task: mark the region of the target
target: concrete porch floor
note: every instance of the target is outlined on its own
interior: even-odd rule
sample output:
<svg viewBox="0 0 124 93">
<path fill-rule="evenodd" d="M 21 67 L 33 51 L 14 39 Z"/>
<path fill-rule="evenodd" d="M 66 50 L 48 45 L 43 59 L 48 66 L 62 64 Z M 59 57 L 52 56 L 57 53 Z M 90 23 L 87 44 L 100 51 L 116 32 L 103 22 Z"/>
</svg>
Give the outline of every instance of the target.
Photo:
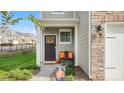
<svg viewBox="0 0 124 93">
<path fill-rule="evenodd" d="M 46 64 L 42 63 L 41 66 L 39 73 L 32 77 L 31 81 L 55 81 L 55 77 L 54 70 L 59 64 Z M 75 67 L 75 81 L 88 81 L 89 80 L 88 77 L 80 67 Z"/>
</svg>

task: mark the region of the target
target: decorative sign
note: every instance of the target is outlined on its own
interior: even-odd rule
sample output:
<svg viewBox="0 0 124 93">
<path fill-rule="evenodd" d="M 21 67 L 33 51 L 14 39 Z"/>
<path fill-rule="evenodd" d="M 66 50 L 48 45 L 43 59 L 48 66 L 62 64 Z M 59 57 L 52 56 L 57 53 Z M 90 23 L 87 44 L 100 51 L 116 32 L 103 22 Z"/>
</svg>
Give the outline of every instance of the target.
<svg viewBox="0 0 124 93">
<path fill-rule="evenodd" d="M 55 43 L 55 41 L 54 38 L 55 40 L 54 36 L 46 36 L 46 43 L 49 44 Z"/>
</svg>

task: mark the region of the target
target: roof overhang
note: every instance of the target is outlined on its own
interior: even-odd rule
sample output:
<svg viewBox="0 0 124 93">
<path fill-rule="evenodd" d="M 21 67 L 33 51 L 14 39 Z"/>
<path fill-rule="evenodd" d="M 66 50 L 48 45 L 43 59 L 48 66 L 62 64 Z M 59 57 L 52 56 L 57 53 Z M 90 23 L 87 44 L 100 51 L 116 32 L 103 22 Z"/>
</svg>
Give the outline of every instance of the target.
<svg viewBox="0 0 124 93">
<path fill-rule="evenodd" d="M 41 22 L 47 24 L 47 26 L 74 26 L 78 24 L 79 23 L 79 19 L 76 19 L 72 18 L 74 19 L 69 18 L 63 19 L 65 18 L 61 19 L 41 19 Z"/>
<path fill-rule="evenodd" d="M 41 19 L 41 22 L 44 22 L 42 23 L 47 22 L 79 22 L 79 19 Z"/>
</svg>

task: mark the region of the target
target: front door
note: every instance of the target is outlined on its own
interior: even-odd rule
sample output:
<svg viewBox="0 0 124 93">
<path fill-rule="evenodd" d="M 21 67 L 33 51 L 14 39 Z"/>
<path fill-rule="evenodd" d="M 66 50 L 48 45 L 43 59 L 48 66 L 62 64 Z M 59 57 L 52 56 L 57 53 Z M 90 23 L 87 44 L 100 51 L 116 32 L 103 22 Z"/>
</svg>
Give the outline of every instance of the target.
<svg viewBox="0 0 124 93">
<path fill-rule="evenodd" d="M 56 35 L 45 35 L 45 61 L 55 61 L 56 59 Z"/>
</svg>

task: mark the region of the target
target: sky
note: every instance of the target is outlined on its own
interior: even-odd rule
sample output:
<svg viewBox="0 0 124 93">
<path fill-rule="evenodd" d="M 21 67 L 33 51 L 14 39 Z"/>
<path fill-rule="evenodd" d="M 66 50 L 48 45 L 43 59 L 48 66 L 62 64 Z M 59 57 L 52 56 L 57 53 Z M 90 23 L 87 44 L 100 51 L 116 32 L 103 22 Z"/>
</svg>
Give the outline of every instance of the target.
<svg viewBox="0 0 124 93">
<path fill-rule="evenodd" d="M 26 19 L 27 20 L 23 20 L 18 23 L 19 24 L 13 25 L 12 24 L 11 28 L 17 31 L 22 32 L 31 33 L 36 34 L 36 30 L 34 24 L 30 21 Z M 17 18 L 21 17 L 21 18 L 25 17 L 29 15 L 33 15 L 37 18 L 40 19 L 41 18 L 41 14 L 40 11 L 10 11 L 14 14 L 14 18 Z"/>
</svg>

